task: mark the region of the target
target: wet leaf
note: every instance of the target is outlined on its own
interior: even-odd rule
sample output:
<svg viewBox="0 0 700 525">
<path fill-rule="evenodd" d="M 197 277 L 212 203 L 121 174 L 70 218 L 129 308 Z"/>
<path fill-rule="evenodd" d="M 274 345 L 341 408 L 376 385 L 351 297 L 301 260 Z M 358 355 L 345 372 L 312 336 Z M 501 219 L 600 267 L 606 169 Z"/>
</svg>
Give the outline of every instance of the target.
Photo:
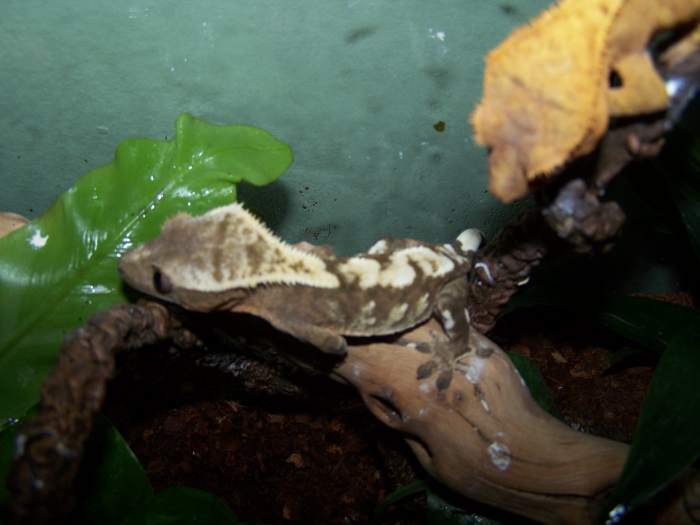
<svg viewBox="0 0 700 525">
<path fill-rule="evenodd" d="M 20 415 L 37 400 L 39 386 L 52 364 L 64 334 L 81 324 L 93 313 L 126 299 L 116 271 L 116 261 L 125 250 L 158 234 L 163 221 L 181 210 L 197 215 L 235 200 L 235 184 L 244 181 L 257 185 L 266 184 L 277 178 L 291 162 L 291 149 L 264 131 L 247 126 L 215 126 L 185 114 L 178 118 L 174 140 L 128 139 L 118 146 L 113 163 L 86 174 L 40 218 L 0 240 L 0 428 L 4 419 Z"/>
<path fill-rule="evenodd" d="M 544 410 L 557 417 L 558 415 L 553 401 L 551 397 L 551 393 L 539 369 L 530 359 L 515 353 L 509 352 L 508 355 L 514 365 L 520 374 L 534 399 Z"/>
<path fill-rule="evenodd" d="M 237 523 L 235 516 L 228 506 L 220 499 L 213 495 L 199 490 L 181 487 L 174 487 L 163 490 L 157 494 L 141 508 L 135 510 L 122 524 L 127 525 L 172 525 L 196 523 L 202 525 L 224 525 L 229 524 L 233 525 Z"/>
<path fill-rule="evenodd" d="M 652 380 L 647 397 L 644 402 L 632 445 L 625 467 L 612 497 L 613 506 L 619 504 L 632 508 L 651 497 L 700 457 L 700 391 L 697 387 L 697 381 L 700 376 L 700 323 L 683 327 L 671 340 L 667 349 L 662 355 Z"/>
<path fill-rule="evenodd" d="M 87 442 L 76 484 L 78 505 L 71 521 L 75 523 L 96 523 L 108 525 L 116 525 L 128 516 L 130 511 L 147 502 L 153 497 L 153 490 L 146 474 L 138 460 L 119 432 L 104 416 L 98 415 L 92 432 Z"/>
</svg>

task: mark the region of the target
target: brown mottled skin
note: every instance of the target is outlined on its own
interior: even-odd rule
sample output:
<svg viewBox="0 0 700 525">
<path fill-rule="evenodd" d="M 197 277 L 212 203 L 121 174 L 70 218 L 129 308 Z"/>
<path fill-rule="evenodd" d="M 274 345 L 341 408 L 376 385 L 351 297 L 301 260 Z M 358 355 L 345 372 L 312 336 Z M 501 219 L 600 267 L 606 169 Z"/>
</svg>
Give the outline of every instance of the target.
<svg viewBox="0 0 700 525">
<path fill-rule="evenodd" d="M 325 352 L 343 354 L 346 348 L 346 337 L 385 336 L 402 332 L 421 324 L 434 315 L 440 322 L 450 342 L 433 344 L 433 358 L 418 370 L 419 378 L 428 377 L 438 368 L 438 388 L 445 388 L 449 385 L 454 360 L 468 351 L 469 324 L 465 314 L 467 274 L 471 268 L 473 251 L 463 252 L 459 242 L 449 246 L 432 245 L 412 240 L 383 240 L 381 250 L 352 257 L 336 257 L 328 247 L 317 247 L 304 243 L 292 247 L 271 245 L 263 235 L 227 249 L 240 251 L 238 259 L 256 269 L 267 256 L 277 265 L 304 273 L 304 264 L 298 261 L 288 265 L 283 259 L 287 250 L 312 254 L 322 261 L 326 272 L 337 279 L 337 287 L 319 287 L 307 284 L 270 282 L 248 287 L 235 286 L 222 290 L 198 290 L 184 282 L 182 277 L 173 277 L 173 270 L 192 269 L 211 273 L 213 282 L 219 283 L 233 272 L 244 273 L 231 259 L 224 245 L 232 234 L 250 238 L 251 230 L 239 223 L 255 219 L 236 209 L 234 214 L 195 218 L 179 216 L 167 223 L 160 236 L 124 256 L 119 265 L 120 274 L 129 285 L 143 292 L 190 310 L 203 312 L 224 311 L 247 313 L 263 318 L 276 328 L 311 344 Z M 360 282 L 364 276 L 347 270 L 348 263 L 372 265 L 376 275 L 386 276 L 390 283 Z M 399 264 L 393 256 L 398 253 L 420 254 Z"/>
</svg>

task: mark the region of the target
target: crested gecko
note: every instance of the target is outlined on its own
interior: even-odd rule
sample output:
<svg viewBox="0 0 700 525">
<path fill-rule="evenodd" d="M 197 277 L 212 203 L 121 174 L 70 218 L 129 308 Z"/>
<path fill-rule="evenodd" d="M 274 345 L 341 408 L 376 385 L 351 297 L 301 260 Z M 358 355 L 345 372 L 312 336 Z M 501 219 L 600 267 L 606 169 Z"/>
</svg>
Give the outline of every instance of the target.
<svg viewBox="0 0 700 525">
<path fill-rule="evenodd" d="M 468 352 L 469 321 L 467 308 L 467 275 L 472 266 L 473 256 L 481 241 L 479 230 L 465 230 L 452 244 L 436 245 L 413 240 L 383 239 L 374 244 L 369 251 L 350 257 L 338 257 L 330 250 L 303 243 L 292 245 L 285 243 L 242 206 L 237 203 L 214 209 L 196 218 L 182 212 L 165 223 L 160 236 L 124 254 L 119 263 L 120 274 L 128 285 L 146 294 L 178 305 L 187 310 L 202 312 L 227 311 L 253 314 L 264 319 L 276 328 L 329 353 L 345 354 L 348 337 L 387 336 L 409 330 L 435 315 L 448 338 L 431 344 L 432 358 L 417 369 L 417 379 L 425 379 L 438 370 L 436 385 L 440 391 L 448 387 L 457 358 Z"/>
</svg>

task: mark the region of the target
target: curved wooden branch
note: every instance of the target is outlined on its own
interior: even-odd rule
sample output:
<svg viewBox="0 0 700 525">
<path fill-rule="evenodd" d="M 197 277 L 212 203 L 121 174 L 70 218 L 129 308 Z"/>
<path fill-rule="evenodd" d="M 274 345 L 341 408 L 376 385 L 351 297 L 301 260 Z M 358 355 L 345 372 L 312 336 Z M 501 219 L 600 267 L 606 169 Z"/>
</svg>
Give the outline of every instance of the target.
<svg viewBox="0 0 700 525">
<path fill-rule="evenodd" d="M 169 311 L 159 304 L 149 303 L 143 306 L 135 305 L 118 305 L 92 316 L 85 325 L 68 335 L 58 355 L 57 363 L 44 382 L 35 416 L 20 426 L 16 440 L 17 454 L 7 484 L 12 496 L 9 507 L 11 523 L 56 523 L 73 508 L 73 484 L 81 461 L 84 444 L 90 433 L 95 415 L 101 407 L 109 380 L 114 372 L 114 353 L 116 349 L 142 346 L 166 338 L 170 329 L 171 318 Z"/>
<path fill-rule="evenodd" d="M 575 431 L 543 411 L 533 400 L 519 375 L 503 351 L 485 337 L 472 330 L 472 342 L 478 350 L 459 362 L 460 374 L 456 374 L 449 389 L 438 394 L 432 380 L 416 381 L 415 370 L 425 357 L 409 347 L 398 344 L 375 343 L 350 347 L 348 357 L 335 371 L 358 389 L 372 413 L 389 426 L 407 434 L 409 443 L 422 464 L 430 474 L 463 495 L 546 523 L 592 524 L 604 494 L 614 484 L 622 469 L 628 449 L 626 445 Z M 403 342 L 431 341 L 440 327 L 429 322 L 408 334 Z"/>
</svg>

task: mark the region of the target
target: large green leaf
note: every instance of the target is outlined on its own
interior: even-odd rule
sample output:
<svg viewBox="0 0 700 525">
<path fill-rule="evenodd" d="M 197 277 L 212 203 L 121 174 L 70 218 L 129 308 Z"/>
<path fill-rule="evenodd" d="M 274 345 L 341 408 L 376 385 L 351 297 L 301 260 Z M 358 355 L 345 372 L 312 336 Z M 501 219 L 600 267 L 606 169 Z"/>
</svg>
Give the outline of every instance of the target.
<svg viewBox="0 0 700 525">
<path fill-rule="evenodd" d="M 244 181 L 257 185 L 269 183 L 279 176 L 291 162 L 291 149 L 265 131 L 245 126 L 215 126 L 185 114 L 178 118 L 174 140 L 128 139 L 118 146 L 113 163 L 86 174 L 40 218 L 0 240 L 0 427 L 5 419 L 23 414 L 37 400 L 39 386 L 53 362 L 63 335 L 80 324 L 93 313 L 125 299 L 116 270 L 116 260 L 127 249 L 157 235 L 164 220 L 179 211 L 200 214 L 211 208 L 232 202 L 235 198 L 235 183 Z"/>
<path fill-rule="evenodd" d="M 671 340 L 667 350 L 663 354 L 653 377 L 648 394 L 644 402 L 631 449 L 623 472 L 612 496 L 613 505 L 622 505 L 629 510 L 652 496 L 694 462 L 700 455 L 700 391 L 697 387 L 697 381 L 700 376 L 700 324 L 685 326 Z"/>
<path fill-rule="evenodd" d="M 153 496 L 153 489 L 144 470 L 136 457 L 121 435 L 104 416 L 98 415 L 92 432 L 87 442 L 76 484 L 77 498 L 77 506 L 71 521 L 75 523 L 91 523 L 109 525 L 116 525 L 122 522 L 132 510 L 147 503 Z"/>
<path fill-rule="evenodd" d="M 173 487 L 161 491 L 142 507 L 133 511 L 122 525 L 176 525 L 181 524 L 186 525 L 194 523 L 205 525 L 235 525 L 237 522 L 234 514 L 226 504 L 214 495 L 199 490 L 181 487 Z"/>
</svg>

